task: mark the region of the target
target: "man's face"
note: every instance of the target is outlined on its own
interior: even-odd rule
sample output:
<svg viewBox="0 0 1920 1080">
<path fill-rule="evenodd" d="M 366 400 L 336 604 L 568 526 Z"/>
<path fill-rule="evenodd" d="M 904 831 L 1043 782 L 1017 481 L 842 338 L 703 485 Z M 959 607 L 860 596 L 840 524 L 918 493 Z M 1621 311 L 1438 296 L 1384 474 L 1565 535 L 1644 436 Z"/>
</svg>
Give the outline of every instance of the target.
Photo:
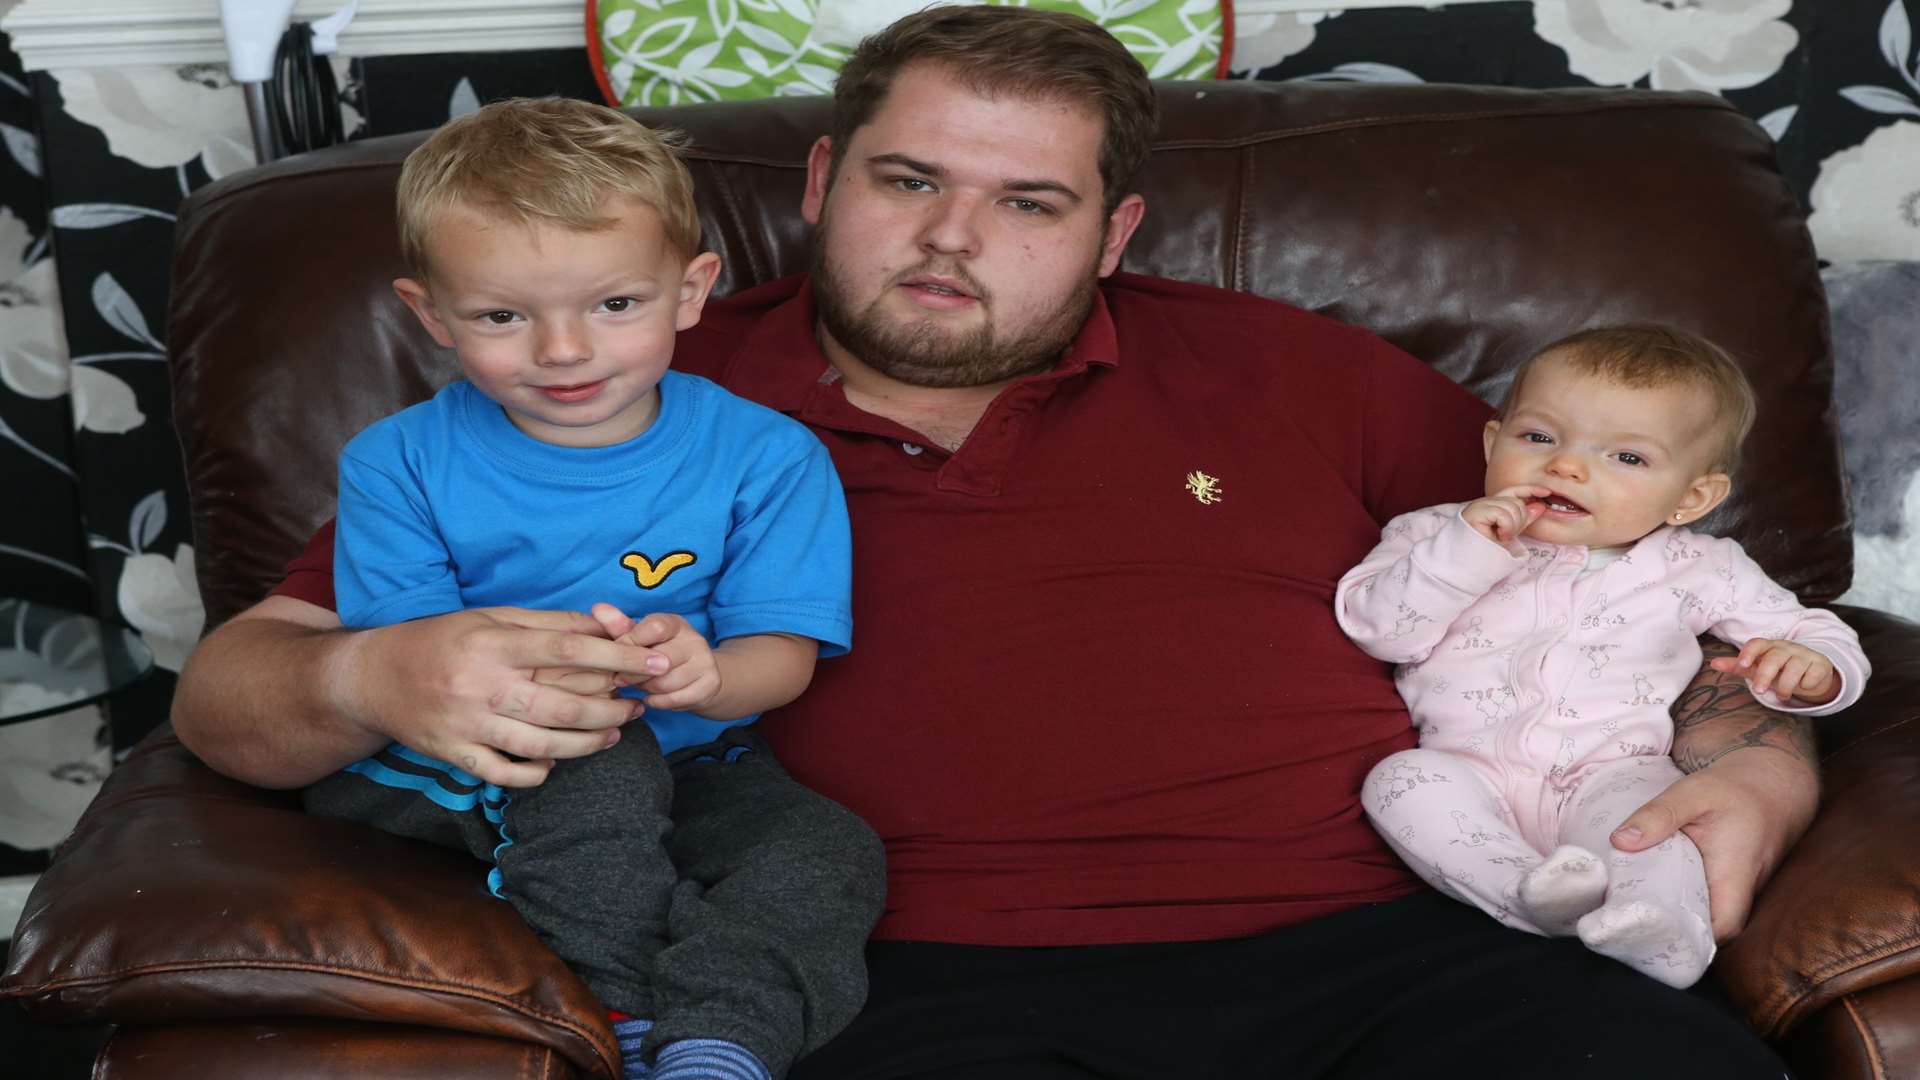
<svg viewBox="0 0 1920 1080">
<path fill-rule="evenodd" d="M 814 288 L 828 357 L 841 364 L 848 356 L 899 382 L 932 387 L 982 386 L 1046 368 L 1070 345 L 1089 311 L 1098 277 L 1112 273 L 1144 207 L 1135 194 L 1105 214 L 1098 158 L 1105 123 L 1094 113 L 1053 101 L 979 95 L 933 64 L 905 68 L 870 122 L 855 131 L 835 175 L 828 139 L 813 146 L 803 213 L 816 228 Z"/>
</svg>

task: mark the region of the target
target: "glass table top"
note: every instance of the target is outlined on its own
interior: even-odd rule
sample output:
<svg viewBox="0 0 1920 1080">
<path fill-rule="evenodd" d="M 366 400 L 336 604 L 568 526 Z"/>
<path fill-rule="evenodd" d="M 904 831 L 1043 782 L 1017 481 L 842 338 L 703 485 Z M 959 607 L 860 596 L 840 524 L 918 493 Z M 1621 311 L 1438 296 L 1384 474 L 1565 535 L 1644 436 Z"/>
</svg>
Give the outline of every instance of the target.
<svg viewBox="0 0 1920 1080">
<path fill-rule="evenodd" d="M 93 616 L 50 605 L 0 597 L 0 724 L 10 724 L 47 716 L 93 702 L 134 682 L 152 668 L 152 652 L 132 629 L 104 622 Z"/>
</svg>

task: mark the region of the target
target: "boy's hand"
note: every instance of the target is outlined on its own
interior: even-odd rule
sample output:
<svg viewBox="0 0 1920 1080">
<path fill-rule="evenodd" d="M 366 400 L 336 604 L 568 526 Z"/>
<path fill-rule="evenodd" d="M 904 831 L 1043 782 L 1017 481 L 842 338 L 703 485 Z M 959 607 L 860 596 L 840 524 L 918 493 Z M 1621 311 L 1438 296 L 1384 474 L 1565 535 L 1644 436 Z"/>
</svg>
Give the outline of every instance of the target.
<svg viewBox="0 0 1920 1080">
<path fill-rule="evenodd" d="M 1829 660 L 1818 651 L 1788 640 L 1755 638 L 1747 641 L 1737 656 L 1713 658 L 1709 664 L 1716 670 L 1746 678 L 1755 694 L 1771 691 L 1779 696 L 1813 705 L 1821 705 L 1833 701 L 1839 694 L 1841 681 Z"/>
<path fill-rule="evenodd" d="M 652 613 L 635 622 L 612 606 L 604 603 L 593 605 L 592 614 L 618 643 L 652 648 L 657 655 L 648 659 L 648 671 L 633 673 L 633 682 L 649 693 L 643 700 L 647 707 L 697 712 L 714 702 L 721 690 L 720 672 L 710 644 L 681 615 L 666 613 Z"/>
<path fill-rule="evenodd" d="M 532 674 L 533 681 L 542 685 L 555 687 L 579 695 L 611 694 L 621 688 L 633 685 L 668 670 L 669 662 L 663 653 L 654 652 L 646 656 L 643 669 L 628 673 L 576 667 L 556 667 L 536 669 Z M 590 614 L 608 639 L 621 644 L 636 645 L 637 641 L 621 639 L 637 624 L 612 604 L 599 603 L 594 605 Z"/>
<path fill-rule="evenodd" d="M 1546 511 L 1543 503 L 1527 501 L 1527 496 L 1542 498 L 1551 494 L 1550 489 L 1533 485 L 1516 485 L 1468 503 L 1460 512 L 1463 520 L 1488 539 L 1511 550 L 1516 550 L 1515 541 Z"/>
</svg>

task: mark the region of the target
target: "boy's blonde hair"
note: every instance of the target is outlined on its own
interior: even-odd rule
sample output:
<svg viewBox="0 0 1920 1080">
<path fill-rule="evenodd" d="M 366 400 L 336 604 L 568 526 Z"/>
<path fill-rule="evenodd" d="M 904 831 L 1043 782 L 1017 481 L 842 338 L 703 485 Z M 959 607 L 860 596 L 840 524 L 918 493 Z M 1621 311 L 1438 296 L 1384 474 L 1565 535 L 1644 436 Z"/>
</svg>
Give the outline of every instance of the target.
<svg viewBox="0 0 1920 1080">
<path fill-rule="evenodd" d="M 1529 371 L 1547 357 L 1565 362 L 1579 373 L 1602 378 L 1628 388 L 1645 389 L 1691 384 L 1707 391 L 1714 401 L 1714 422 L 1720 441 L 1715 453 L 1714 470 L 1731 474 L 1738 467 L 1742 446 L 1754 423 L 1757 412 L 1756 397 L 1748 378 L 1728 352 L 1702 336 L 1668 326 L 1643 323 L 1581 330 L 1546 346 L 1521 366 L 1510 385 L 1500 410 L 1503 419 L 1511 412 Z"/>
<path fill-rule="evenodd" d="M 677 132 L 652 130 L 615 109 L 581 100 L 552 97 L 502 100 L 447 122 L 405 159 L 398 186 L 397 212 L 402 253 L 415 274 L 425 278 L 429 270 L 425 244 L 431 229 L 453 207 L 464 206 L 522 224 L 548 224 L 579 231 L 603 230 L 614 220 L 604 212 L 607 198 L 631 198 L 654 209 L 661 219 L 667 242 L 686 260 L 698 252 L 699 225 L 691 178 L 676 151 L 682 140 Z"/>
</svg>

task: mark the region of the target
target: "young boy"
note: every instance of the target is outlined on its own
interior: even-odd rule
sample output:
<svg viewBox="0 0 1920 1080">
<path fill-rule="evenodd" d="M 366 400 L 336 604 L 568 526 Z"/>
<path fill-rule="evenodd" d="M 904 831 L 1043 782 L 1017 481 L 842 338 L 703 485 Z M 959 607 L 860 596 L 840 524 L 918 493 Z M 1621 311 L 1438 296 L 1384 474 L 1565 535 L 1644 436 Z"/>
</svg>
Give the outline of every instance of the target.
<svg viewBox="0 0 1920 1080">
<path fill-rule="evenodd" d="M 366 628 L 487 604 L 593 611 L 611 631 L 656 653 L 634 677 L 637 716 L 608 750 L 555 764 L 543 785 L 510 792 L 398 743 L 306 790 L 309 810 L 468 850 L 494 864 L 488 887 L 509 901 L 612 1011 L 628 1077 L 774 1077 L 853 1018 L 865 998 L 864 941 L 879 913 L 883 882 L 879 840 L 854 815 L 791 781 L 748 725 L 806 688 L 817 656 L 845 652 L 850 641 L 850 542 L 842 492 L 826 450 L 801 424 L 668 367 L 678 332 L 696 324 L 719 267 L 717 255 L 700 251 L 690 176 L 662 137 L 616 111 L 582 101 L 503 101 L 448 123 L 406 159 L 397 194 L 402 246 L 413 273 L 393 286 L 435 341 L 456 351 L 466 379 L 364 430 L 343 450 L 340 472 L 335 588 L 343 622 Z"/>
<path fill-rule="evenodd" d="M 1669 759 L 1672 702 L 1700 667 L 1699 633 L 1742 645 L 1739 657 L 1713 663 L 1718 670 L 1743 673 L 1759 700 L 1784 711 L 1826 715 L 1858 700 L 1869 672 L 1855 634 L 1831 613 L 1803 608 L 1733 542 L 1686 530 L 1722 502 L 1755 410 L 1750 386 L 1725 351 L 1696 336 L 1656 326 L 1585 330 L 1547 348 L 1517 373 L 1501 416 L 1484 428 L 1485 498 L 1403 514 L 1385 527 L 1382 543 L 1336 586 L 1339 625 L 1371 656 L 1400 664 L 1395 678 L 1420 734 L 1420 749 L 1391 754 L 1368 775 L 1363 806 L 1390 845 L 1433 886 L 1478 906 L 1508 925 L 1542 935 L 1578 935 L 1588 947 L 1678 987 L 1692 984 L 1714 956 L 1704 873 L 1694 844 L 1683 835 L 1638 855 L 1613 851 L 1607 834 L 1626 816 L 1681 776 Z"/>
</svg>

